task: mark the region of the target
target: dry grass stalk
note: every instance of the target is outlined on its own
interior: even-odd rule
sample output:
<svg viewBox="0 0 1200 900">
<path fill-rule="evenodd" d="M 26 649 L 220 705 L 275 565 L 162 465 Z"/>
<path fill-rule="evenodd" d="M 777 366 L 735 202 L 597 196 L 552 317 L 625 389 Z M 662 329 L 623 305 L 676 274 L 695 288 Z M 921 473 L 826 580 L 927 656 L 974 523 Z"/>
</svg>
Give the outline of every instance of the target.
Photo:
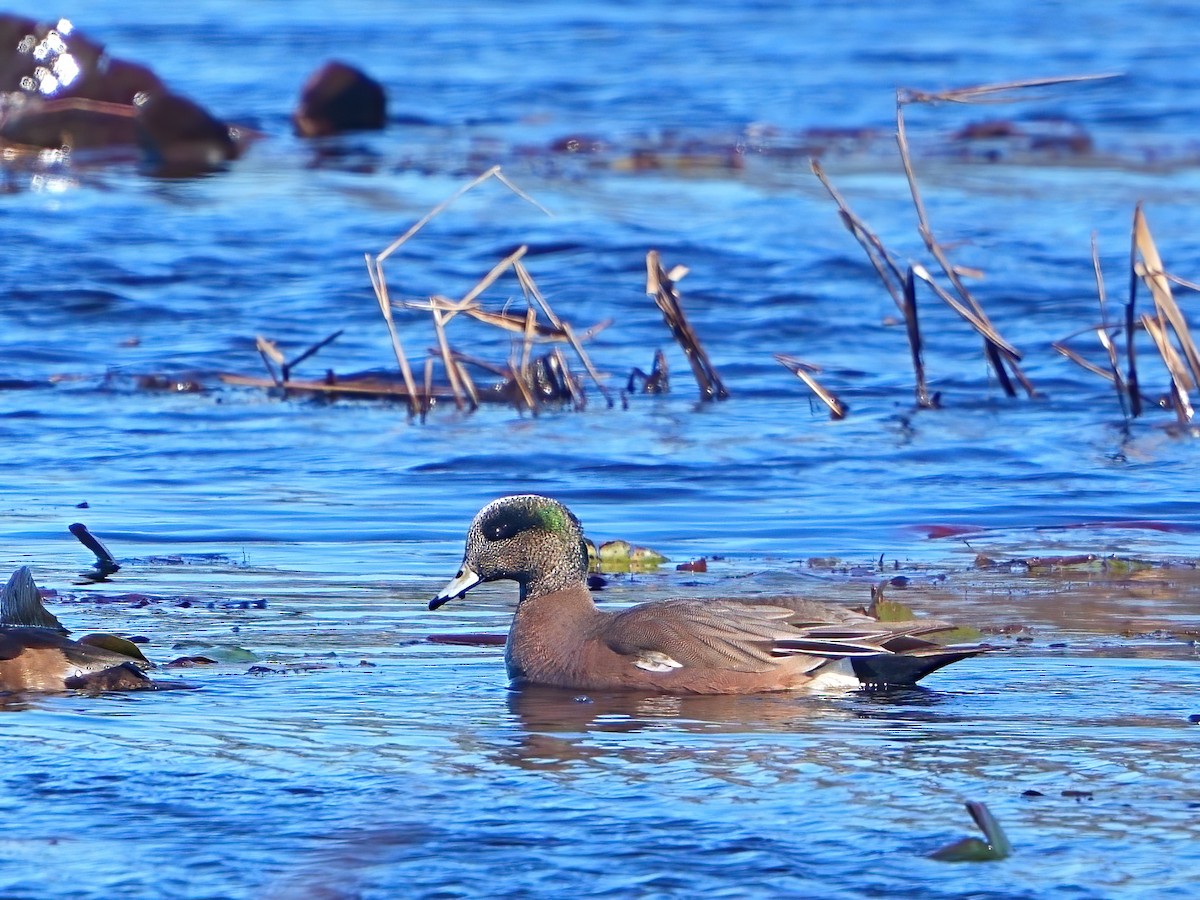
<svg viewBox="0 0 1200 900">
<path fill-rule="evenodd" d="M 1186 424 L 1192 419 L 1194 411 L 1187 393 L 1193 385 L 1183 361 L 1170 341 L 1166 328 L 1159 319 L 1144 312 L 1141 317 L 1142 325 L 1154 342 L 1166 366 L 1171 379 L 1171 404 L 1181 425 Z"/>
<path fill-rule="evenodd" d="M 1194 380 L 1200 381 L 1200 355 L 1191 336 L 1187 323 L 1175 300 L 1160 256 L 1147 224 L 1142 207 L 1139 203 L 1135 209 L 1133 229 L 1136 243 L 1144 264 L 1139 273 L 1151 291 L 1160 325 L 1169 323 L 1175 334 Z"/>
<path fill-rule="evenodd" d="M 1109 328 L 1107 306 L 1107 297 L 1096 236 L 1094 231 L 1091 236 L 1091 246 L 1093 266 L 1096 281 L 1098 301 L 1101 313 L 1101 325 L 1096 330 L 1096 335 L 1108 358 L 1109 366 L 1108 376 L 1114 385 L 1123 416 L 1129 418 L 1129 409 L 1127 402 L 1128 387 L 1120 371 L 1119 361 L 1116 348 L 1108 334 Z"/>
<path fill-rule="evenodd" d="M 904 289 L 905 273 L 893 256 L 873 231 L 849 207 L 844 199 L 831 183 L 817 160 L 812 158 L 810 165 L 813 172 L 837 205 L 842 222 L 863 248 L 882 282 L 901 312 L 905 309 Z"/>
<path fill-rule="evenodd" d="M 912 267 L 904 270 L 874 232 L 849 207 L 844 199 L 831 183 L 817 160 L 813 159 L 810 163 L 811 169 L 837 205 L 842 222 L 863 248 L 881 281 L 903 315 L 914 368 L 917 405 L 922 408 L 933 408 L 938 405 L 936 398 L 930 399 L 926 385 Z"/>
<path fill-rule="evenodd" d="M 903 312 L 915 375 L 915 394 L 918 408 L 936 408 L 938 404 L 936 395 L 931 399 L 928 393 L 922 354 L 922 344 L 919 326 L 916 298 L 914 271 L 910 265 L 905 276 L 903 298 Z"/>
<path fill-rule="evenodd" d="M 680 345 L 697 381 L 703 402 L 728 399 L 728 393 L 682 310 L 673 275 L 678 277 L 681 267 L 675 267 L 670 274 L 664 271 L 659 252 L 652 250 L 647 253 L 647 293 L 654 297 L 668 327 Z"/>
<path fill-rule="evenodd" d="M 1136 329 L 1136 304 L 1138 289 L 1137 259 L 1138 253 L 1136 228 L 1131 228 L 1129 263 L 1129 298 L 1125 307 L 1125 320 L 1124 327 L 1126 343 L 1127 372 L 1126 377 L 1132 417 L 1140 416 L 1142 409 L 1139 387 L 1135 339 Z"/>
<path fill-rule="evenodd" d="M 1130 309 L 1133 305 L 1137 278 L 1141 278 L 1150 290 L 1154 304 L 1154 314 L 1143 313 L 1140 318 L 1141 324 L 1153 341 L 1166 367 L 1171 380 L 1171 404 L 1181 424 L 1189 422 L 1195 413 L 1188 394 L 1200 380 L 1200 357 L 1185 319 L 1174 298 L 1162 260 L 1152 236 L 1140 202 L 1135 209 L 1132 230 L 1132 240 L 1134 252 Z M 1136 262 L 1139 254 L 1142 263 Z M 1175 343 L 1170 339 L 1173 332 Z"/>
<path fill-rule="evenodd" d="M 986 318 L 982 318 L 972 309 L 966 306 L 937 283 L 932 276 L 922 265 L 914 264 L 911 269 L 915 277 L 925 282 L 934 290 L 935 294 L 962 318 L 984 337 L 987 342 L 1005 356 L 1015 360 L 1020 359 L 1020 353 L 1000 335 Z"/>
<path fill-rule="evenodd" d="M 416 388 L 411 369 L 404 351 L 394 322 L 388 290 L 381 263 L 369 254 L 365 254 L 369 276 L 374 292 L 388 331 L 394 354 L 400 368 L 407 389 L 410 402 L 409 415 L 415 415 L 420 411 Z"/>
<path fill-rule="evenodd" d="M 901 89 L 897 91 L 896 119 L 897 123 L 897 144 L 918 220 L 918 230 L 927 248 L 939 265 L 958 295 L 971 309 L 973 316 L 968 319 L 984 337 L 985 355 L 1007 396 L 1015 396 L 1016 392 L 1006 369 L 1008 367 L 1030 396 L 1036 393 L 1032 385 L 1024 375 L 1018 364 L 1020 356 L 1011 345 L 1002 344 L 995 339 L 996 334 L 982 307 L 966 287 L 958 272 L 934 237 L 916 179 L 907 140 L 903 108 L 906 102 L 917 102 L 907 98 L 914 94 Z M 945 300 L 948 295 L 942 290 L 938 294 Z M 976 322 L 986 325 L 986 330 L 980 327 Z"/>
<path fill-rule="evenodd" d="M 469 397 L 473 409 L 478 408 L 479 404 L 479 395 L 476 386 L 465 365 L 459 360 L 456 357 L 453 361 L 456 373 L 460 383 L 465 389 Z"/>
<path fill-rule="evenodd" d="M 534 300 L 557 330 L 563 334 L 572 347 L 610 408 L 613 406 L 613 401 L 580 341 L 575 335 L 570 325 L 558 317 L 543 296 L 528 271 L 519 260 L 513 266 L 525 296 Z"/>
<path fill-rule="evenodd" d="M 586 399 L 570 369 L 569 361 L 560 347 L 555 347 L 551 353 L 551 357 L 557 365 L 562 376 L 563 382 L 571 399 L 573 405 L 576 410 L 583 410 L 586 406 Z"/>
<path fill-rule="evenodd" d="M 432 314 L 438 346 L 456 406 L 460 411 L 465 405 L 462 386 L 458 377 L 457 368 L 451 356 L 451 351 L 446 337 L 444 325 L 443 310 L 436 307 L 432 309 Z"/>
<path fill-rule="evenodd" d="M 392 304 L 383 266 L 384 261 L 397 251 L 426 225 L 467 192 L 493 178 L 499 181 L 520 197 L 549 215 L 548 211 L 501 174 L 500 166 L 494 166 L 460 188 L 449 197 L 437 205 L 377 255 L 365 254 L 366 262 L 370 280 L 388 330 L 394 352 L 411 399 L 410 414 L 418 413 L 417 393 L 411 369 L 399 338 L 392 312 Z M 449 365 L 447 371 L 452 384 L 458 380 Z M 463 401 L 457 389 L 454 393 L 456 403 L 461 407 Z"/>
<path fill-rule="evenodd" d="M 282 386 L 283 380 L 276 372 L 275 365 L 282 367 L 285 363 L 285 358 L 273 342 L 260 335 L 256 337 L 256 347 L 272 380 L 276 386 Z"/>
<path fill-rule="evenodd" d="M 1099 73 L 1019 80 L 1006 82 L 972 86 L 937 92 L 927 92 L 903 88 L 897 91 L 897 99 L 904 104 L 917 103 L 933 104 L 943 102 L 951 103 L 1012 102 L 1013 98 L 996 97 L 996 95 L 1018 90 L 1109 79 L 1120 77 L 1120 73 Z"/>
<path fill-rule="evenodd" d="M 819 367 L 802 361 L 794 357 L 777 353 L 774 358 L 804 382 L 818 399 L 826 405 L 830 411 L 831 418 L 840 420 L 846 416 L 848 409 L 838 398 L 818 383 L 810 373 L 821 371 Z"/>
</svg>

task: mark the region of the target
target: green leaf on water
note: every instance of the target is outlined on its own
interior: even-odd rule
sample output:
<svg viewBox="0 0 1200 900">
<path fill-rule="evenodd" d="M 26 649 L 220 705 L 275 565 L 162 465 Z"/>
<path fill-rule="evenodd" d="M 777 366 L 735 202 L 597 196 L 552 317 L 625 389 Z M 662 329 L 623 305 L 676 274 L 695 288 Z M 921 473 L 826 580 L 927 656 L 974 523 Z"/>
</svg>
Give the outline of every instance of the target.
<svg viewBox="0 0 1200 900">
<path fill-rule="evenodd" d="M 984 834 L 985 841 L 974 837 L 960 839 L 930 854 L 930 858 L 941 861 L 960 862 L 976 862 L 1000 860 L 1008 857 L 1012 851 L 1012 846 L 998 822 L 982 802 L 968 801 L 966 806 L 976 824 Z"/>
<path fill-rule="evenodd" d="M 590 540 L 585 540 L 589 559 L 589 569 L 607 573 L 649 571 L 668 561 L 665 556 L 649 548 L 633 545 L 623 540 L 613 540 L 601 544 L 598 550 Z"/>
<path fill-rule="evenodd" d="M 132 642 L 112 634 L 96 633 L 83 636 L 79 639 L 78 643 L 99 648 L 123 655 L 142 662 L 150 663 L 138 646 Z"/>
</svg>

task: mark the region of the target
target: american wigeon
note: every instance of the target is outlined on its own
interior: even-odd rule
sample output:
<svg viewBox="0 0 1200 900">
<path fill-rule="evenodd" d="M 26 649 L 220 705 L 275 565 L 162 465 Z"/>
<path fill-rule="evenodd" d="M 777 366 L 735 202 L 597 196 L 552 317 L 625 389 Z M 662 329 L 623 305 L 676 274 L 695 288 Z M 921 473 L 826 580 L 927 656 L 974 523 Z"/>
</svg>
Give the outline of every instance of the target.
<svg viewBox="0 0 1200 900">
<path fill-rule="evenodd" d="M 0 593 L 0 692 L 39 692 L 81 688 L 106 690 L 119 689 L 144 689 L 155 685 L 140 670 L 148 665 L 143 658 L 114 650 L 109 646 L 126 646 L 133 653 L 137 652 L 133 645 L 106 635 L 90 635 L 78 641 L 71 640 L 57 619 L 43 606 L 39 592 L 27 566 L 15 571 Z"/>
<path fill-rule="evenodd" d="M 653 601 L 615 612 L 597 609 L 586 585 L 588 561 L 580 522 L 562 503 L 539 495 L 519 495 L 492 501 L 477 514 L 469 529 L 462 567 L 450 582 L 428 605 L 432 611 L 486 581 L 513 580 L 520 586 L 520 596 L 506 643 L 505 660 L 514 687 L 524 683 L 585 690 L 637 689 L 677 694 L 743 694 L 797 689 L 821 684 L 841 670 L 866 684 L 910 685 L 939 668 L 986 650 L 981 646 L 947 648 L 918 636 L 947 629 L 946 624 L 915 621 L 882 623 L 864 613 L 797 598 L 674 599 Z"/>
</svg>

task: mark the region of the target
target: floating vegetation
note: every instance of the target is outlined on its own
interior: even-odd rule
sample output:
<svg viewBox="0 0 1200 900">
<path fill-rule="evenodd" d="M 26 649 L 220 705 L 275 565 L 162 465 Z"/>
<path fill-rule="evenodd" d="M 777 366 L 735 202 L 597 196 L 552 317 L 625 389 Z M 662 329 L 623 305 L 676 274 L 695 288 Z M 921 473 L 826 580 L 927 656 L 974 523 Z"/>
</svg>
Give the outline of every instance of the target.
<svg viewBox="0 0 1200 900">
<path fill-rule="evenodd" d="M 589 571 L 608 573 L 618 573 L 652 571 L 668 560 L 665 556 L 649 548 L 633 545 L 624 540 L 611 540 L 600 544 L 598 548 L 590 539 L 585 539 L 589 560 Z"/>
<path fill-rule="evenodd" d="M 1001 826 L 983 803 L 976 801 L 967 801 L 965 805 L 972 818 L 984 836 L 984 840 L 974 837 L 964 838 L 939 849 L 931 854 L 930 858 L 941 861 L 954 862 L 977 862 L 1001 860 L 1012 854 L 1012 846 Z"/>
</svg>

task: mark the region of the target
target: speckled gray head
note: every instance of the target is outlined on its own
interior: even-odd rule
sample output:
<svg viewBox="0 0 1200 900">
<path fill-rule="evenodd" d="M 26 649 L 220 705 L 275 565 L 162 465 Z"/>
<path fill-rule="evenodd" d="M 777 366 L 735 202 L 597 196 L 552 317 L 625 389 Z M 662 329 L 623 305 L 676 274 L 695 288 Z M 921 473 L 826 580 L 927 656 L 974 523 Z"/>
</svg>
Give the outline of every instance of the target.
<svg viewBox="0 0 1200 900">
<path fill-rule="evenodd" d="M 486 505 L 475 517 L 468 532 L 463 562 L 457 575 L 428 605 L 431 610 L 463 595 L 482 582 L 513 579 L 521 586 L 521 600 L 585 582 L 588 562 L 580 521 L 564 505 L 550 498 L 531 494 L 500 498 Z"/>
</svg>

